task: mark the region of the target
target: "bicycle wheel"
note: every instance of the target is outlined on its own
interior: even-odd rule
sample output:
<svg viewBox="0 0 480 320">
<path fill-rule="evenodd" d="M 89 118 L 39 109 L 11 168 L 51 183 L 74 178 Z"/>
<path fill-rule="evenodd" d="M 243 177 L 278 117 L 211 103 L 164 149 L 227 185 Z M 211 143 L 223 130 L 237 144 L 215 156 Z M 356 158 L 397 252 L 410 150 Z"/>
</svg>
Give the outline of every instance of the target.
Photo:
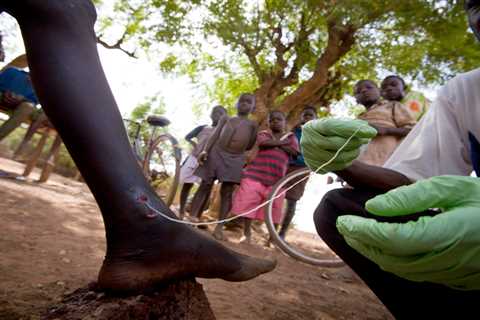
<svg viewBox="0 0 480 320">
<path fill-rule="evenodd" d="M 171 135 L 167 133 L 164 133 L 155 138 L 153 142 L 150 145 L 144 158 L 143 169 L 145 174 L 166 204 L 170 206 L 174 199 L 178 187 L 180 174 L 181 154 L 181 150 L 176 139 Z"/>
<path fill-rule="evenodd" d="M 294 171 L 288 174 L 275 184 L 269 196 L 269 200 L 270 200 L 265 209 L 265 222 L 272 240 L 276 246 L 280 248 L 283 252 L 296 259 L 305 263 L 323 267 L 339 267 L 344 266 L 344 262 L 340 258 L 326 259 L 322 259 L 308 255 L 294 248 L 279 236 L 273 222 L 273 200 L 284 191 L 283 190 L 286 186 L 292 184 L 292 182 L 309 176 L 311 171 L 307 168 Z"/>
</svg>

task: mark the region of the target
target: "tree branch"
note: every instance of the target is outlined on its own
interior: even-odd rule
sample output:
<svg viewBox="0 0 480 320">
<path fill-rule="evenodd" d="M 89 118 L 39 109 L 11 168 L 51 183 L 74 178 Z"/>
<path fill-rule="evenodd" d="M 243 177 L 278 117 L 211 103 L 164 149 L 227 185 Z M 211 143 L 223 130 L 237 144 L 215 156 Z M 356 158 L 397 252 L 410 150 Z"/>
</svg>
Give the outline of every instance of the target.
<svg viewBox="0 0 480 320">
<path fill-rule="evenodd" d="M 306 104 L 309 100 L 312 94 L 317 92 L 328 83 L 328 70 L 349 51 L 355 42 L 355 34 L 357 29 L 351 25 L 343 26 L 337 25 L 335 21 L 328 21 L 328 33 L 329 35 L 326 48 L 317 61 L 315 70 L 311 78 L 306 81 L 301 85 L 279 105 L 279 110 L 287 113 L 298 106 Z"/>
<path fill-rule="evenodd" d="M 96 35 L 96 40 L 99 44 L 108 49 L 116 49 L 121 51 L 133 58 L 137 59 L 136 53 L 128 51 L 121 46 L 124 41 L 126 35 L 126 31 L 124 33 L 120 39 L 114 44 L 109 44 L 102 39 L 102 35 L 101 34 L 97 36 Z"/>
</svg>

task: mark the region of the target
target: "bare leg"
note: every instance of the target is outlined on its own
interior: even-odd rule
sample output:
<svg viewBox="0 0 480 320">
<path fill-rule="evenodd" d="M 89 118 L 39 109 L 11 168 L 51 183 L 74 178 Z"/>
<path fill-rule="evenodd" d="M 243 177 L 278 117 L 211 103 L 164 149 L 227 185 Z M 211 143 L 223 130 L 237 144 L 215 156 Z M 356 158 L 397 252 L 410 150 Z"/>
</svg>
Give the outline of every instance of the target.
<svg viewBox="0 0 480 320">
<path fill-rule="evenodd" d="M 193 218 L 194 217 L 200 218 L 205 208 L 204 209 L 206 202 L 207 202 L 211 192 L 214 183 L 210 183 L 202 181 L 197 191 L 194 196 L 192 203 L 192 206 L 190 214 Z"/>
<path fill-rule="evenodd" d="M 193 183 L 184 183 L 181 190 L 180 197 L 180 217 L 182 220 L 185 214 L 185 209 L 186 203 L 188 199 L 188 196 L 192 187 L 193 187 Z"/>
<path fill-rule="evenodd" d="M 244 242 L 250 244 L 251 242 L 251 230 L 252 220 L 248 218 L 243 218 L 244 222 L 244 236 L 241 240 L 241 242 Z"/>
<path fill-rule="evenodd" d="M 96 17 L 95 9 L 89 0 L 25 0 L 21 1 L 2 1 L 0 6 L 15 17 L 20 25 L 25 43 L 34 87 L 48 117 L 56 128 L 92 192 L 101 210 L 106 230 L 107 252 L 98 279 L 99 285 L 102 289 L 121 291 L 138 291 L 174 279 L 195 277 L 220 278 L 231 281 L 247 280 L 269 271 L 275 267 L 275 262 L 252 258 L 235 253 L 190 227 L 168 221 L 147 208 L 145 203 L 170 216 L 176 217 L 158 197 L 146 180 L 137 162 L 128 140 L 120 114 L 103 72 L 98 55 L 93 27 Z"/>
<path fill-rule="evenodd" d="M 295 214 L 297 200 L 287 199 L 287 207 L 284 219 L 283 220 L 280 231 L 279 232 L 279 236 L 283 239 L 285 238 L 286 234 Z"/>
<path fill-rule="evenodd" d="M 220 189 L 221 198 L 220 213 L 219 220 L 223 220 L 226 219 L 231 209 L 232 203 L 232 198 L 233 192 L 235 185 L 234 183 L 226 182 L 222 182 L 221 191 Z M 223 240 L 224 238 L 222 228 L 223 230 L 223 223 L 219 223 L 216 227 L 213 234 L 214 237 L 219 240 Z"/>
<path fill-rule="evenodd" d="M 32 114 L 35 110 L 34 106 L 31 103 L 25 102 L 18 104 L 13 113 L 8 120 L 3 123 L 0 127 L 0 141 L 6 137 L 17 128 L 24 122 L 27 121 Z"/>
</svg>

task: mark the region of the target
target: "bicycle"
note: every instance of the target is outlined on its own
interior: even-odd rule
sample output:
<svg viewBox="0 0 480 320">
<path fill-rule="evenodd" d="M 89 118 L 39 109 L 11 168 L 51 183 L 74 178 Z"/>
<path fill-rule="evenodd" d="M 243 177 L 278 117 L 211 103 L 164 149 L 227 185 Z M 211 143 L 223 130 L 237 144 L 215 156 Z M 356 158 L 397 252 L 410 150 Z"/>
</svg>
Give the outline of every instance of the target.
<svg viewBox="0 0 480 320">
<path fill-rule="evenodd" d="M 305 254 L 297 250 L 291 246 L 283 239 L 279 235 L 273 222 L 273 201 L 281 192 L 285 192 L 284 189 L 293 183 L 310 175 L 311 171 L 307 168 L 296 170 L 290 173 L 281 179 L 274 185 L 268 198 L 269 202 L 265 208 L 265 223 L 269 232 L 271 239 L 275 245 L 288 255 L 298 260 L 308 264 L 324 267 L 341 267 L 345 265 L 343 261 L 339 258 L 327 259 L 320 259 Z"/>
<path fill-rule="evenodd" d="M 176 138 L 165 130 L 158 134 L 158 129 L 166 128 L 171 123 L 166 117 L 160 116 L 150 116 L 144 121 L 151 127 L 151 131 L 147 133 L 142 132 L 143 123 L 125 119 L 124 120 L 129 137 L 131 140 L 132 148 L 143 171 L 145 176 L 156 190 L 163 190 L 167 189 L 166 193 L 160 194 L 159 195 L 169 207 L 174 200 L 179 183 L 180 171 L 180 167 L 182 158 L 181 149 Z"/>
</svg>

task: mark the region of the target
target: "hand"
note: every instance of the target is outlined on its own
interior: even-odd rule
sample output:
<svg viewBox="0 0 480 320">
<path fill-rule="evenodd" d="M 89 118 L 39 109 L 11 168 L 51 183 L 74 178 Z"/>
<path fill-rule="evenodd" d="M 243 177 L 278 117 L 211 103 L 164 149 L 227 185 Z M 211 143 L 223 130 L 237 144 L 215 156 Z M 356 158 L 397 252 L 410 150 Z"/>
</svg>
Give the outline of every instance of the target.
<svg viewBox="0 0 480 320">
<path fill-rule="evenodd" d="M 2 95 L 2 104 L 7 107 L 11 108 L 15 108 L 17 106 L 25 100 L 23 96 L 17 95 L 9 91 L 4 91 Z"/>
<path fill-rule="evenodd" d="M 375 215 L 391 217 L 413 214 L 432 208 L 441 208 L 443 212 L 432 217 L 424 216 L 415 221 L 404 223 L 388 223 L 355 216 L 342 216 L 337 219 L 337 228 L 350 246 L 377 264 L 384 270 L 413 281 L 425 281 L 442 284 L 453 288 L 465 290 L 480 290 L 480 178 L 453 176 L 439 176 L 410 185 L 398 188 L 372 199 L 366 203 L 366 209 Z"/>
<path fill-rule="evenodd" d="M 193 150 L 194 149 L 197 147 L 197 143 L 193 141 L 190 140 L 189 142 L 191 145 Z"/>
<path fill-rule="evenodd" d="M 202 165 L 207 161 L 208 157 L 208 153 L 206 151 L 202 151 L 199 155 L 197 159 L 200 166 L 201 165 Z"/>
<path fill-rule="evenodd" d="M 301 146 L 305 161 L 309 168 L 315 171 L 320 167 L 332 159 L 338 150 L 345 145 L 345 146 L 336 158 L 330 163 L 319 170 L 324 173 L 343 169 L 349 166 L 353 160 L 357 158 L 360 152 L 360 146 L 367 143 L 373 137 L 377 134 L 376 130 L 370 126 L 365 121 L 359 120 L 345 120 L 329 118 L 308 121 L 303 127 L 302 131 Z M 349 138 L 352 139 L 346 144 Z"/>
</svg>

